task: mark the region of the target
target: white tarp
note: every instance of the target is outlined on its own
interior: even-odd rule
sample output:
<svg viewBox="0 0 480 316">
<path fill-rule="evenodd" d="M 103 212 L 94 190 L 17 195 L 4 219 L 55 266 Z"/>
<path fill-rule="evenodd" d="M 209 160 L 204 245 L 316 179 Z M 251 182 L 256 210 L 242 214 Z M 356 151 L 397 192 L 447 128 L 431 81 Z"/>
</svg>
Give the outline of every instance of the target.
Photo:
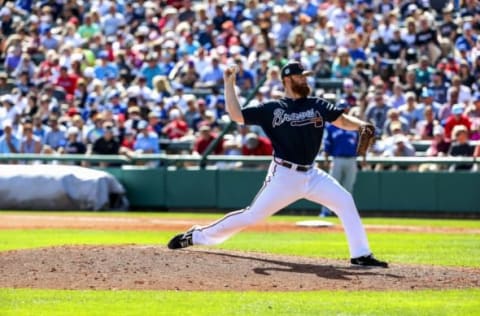
<svg viewBox="0 0 480 316">
<path fill-rule="evenodd" d="M 104 171 L 75 166 L 63 165 L 0 165 L 0 209 L 24 209 L 47 210 L 99 210 L 109 208 L 111 194 L 121 197 L 122 201 L 120 208 L 126 209 L 128 205 L 125 195 L 125 190 L 115 177 Z"/>
</svg>

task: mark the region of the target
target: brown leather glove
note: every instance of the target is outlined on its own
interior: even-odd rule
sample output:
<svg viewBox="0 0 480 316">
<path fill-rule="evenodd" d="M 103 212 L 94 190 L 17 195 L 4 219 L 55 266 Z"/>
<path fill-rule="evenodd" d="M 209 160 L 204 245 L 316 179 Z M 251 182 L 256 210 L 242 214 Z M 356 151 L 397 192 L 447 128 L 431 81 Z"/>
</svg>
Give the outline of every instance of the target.
<svg viewBox="0 0 480 316">
<path fill-rule="evenodd" d="M 375 128 L 373 124 L 368 123 L 359 127 L 359 137 L 357 147 L 357 155 L 365 157 L 369 148 L 373 142 L 375 135 Z"/>
</svg>

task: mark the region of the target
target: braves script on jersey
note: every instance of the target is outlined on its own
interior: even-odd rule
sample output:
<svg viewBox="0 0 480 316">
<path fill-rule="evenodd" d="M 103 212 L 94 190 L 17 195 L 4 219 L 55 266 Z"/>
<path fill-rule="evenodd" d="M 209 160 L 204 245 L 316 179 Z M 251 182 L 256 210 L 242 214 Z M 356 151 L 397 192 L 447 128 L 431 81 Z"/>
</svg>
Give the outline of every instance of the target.
<svg viewBox="0 0 480 316">
<path fill-rule="evenodd" d="M 312 164 L 319 150 L 321 144 L 324 126 L 324 121 L 331 122 L 338 118 L 344 110 L 336 109 L 334 105 L 320 98 L 309 97 L 295 100 L 287 98 L 283 98 L 277 101 L 272 101 L 258 105 L 244 108 L 242 112 L 246 124 L 252 124 L 261 126 L 272 142 L 275 157 L 302 165 L 308 165 Z"/>
</svg>

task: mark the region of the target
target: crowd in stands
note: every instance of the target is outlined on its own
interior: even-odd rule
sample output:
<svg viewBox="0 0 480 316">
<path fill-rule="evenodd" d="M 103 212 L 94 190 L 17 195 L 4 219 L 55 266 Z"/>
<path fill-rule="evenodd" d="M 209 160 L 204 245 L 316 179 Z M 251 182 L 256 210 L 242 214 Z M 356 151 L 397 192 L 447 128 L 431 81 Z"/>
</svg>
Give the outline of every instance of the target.
<svg viewBox="0 0 480 316">
<path fill-rule="evenodd" d="M 201 155 L 229 122 L 223 95 L 223 68 L 234 63 L 239 67 L 236 82 L 243 102 L 254 92 L 252 103 L 283 97 L 280 69 L 289 60 L 298 60 L 315 74 L 310 80 L 314 95 L 347 101 L 349 113 L 371 122 L 376 126 L 377 139 L 371 155 L 388 156 L 418 156 L 413 143 L 428 140 L 429 147 L 423 154 L 430 156 L 480 156 L 480 147 L 473 144 L 480 139 L 480 4 L 474 0 L 459 1 L 459 8 L 447 1 L 411 0 L 268 0 L 207 0 L 203 1 L 145 0 L 22 0 L 10 1 L 0 0 L 0 127 L 0 153 L 89 154 L 195 153 Z M 233 126 L 211 154 L 269 155 L 273 149 L 262 131 L 255 127 Z"/>
</svg>

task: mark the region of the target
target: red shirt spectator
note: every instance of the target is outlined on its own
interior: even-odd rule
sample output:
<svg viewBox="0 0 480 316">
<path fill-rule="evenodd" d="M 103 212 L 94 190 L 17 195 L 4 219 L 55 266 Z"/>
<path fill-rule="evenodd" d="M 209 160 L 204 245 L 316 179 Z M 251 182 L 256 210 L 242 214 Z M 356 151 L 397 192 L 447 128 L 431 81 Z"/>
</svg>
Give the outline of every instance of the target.
<svg viewBox="0 0 480 316">
<path fill-rule="evenodd" d="M 200 129 L 198 138 L 195 140 L 194 147 L 194 152 L 199 154 L 203 154 L 210 144 L 210 143 L 216 139 L 217 135 L 211 132 L 211 128 L 207 125 L 203 125 Z M 213 152 L 215 154 L 221 154 L 223 151 L 223 141 L 219 141 Z"/>
<path fill-rule="evenodd" d="M 247 134 L 245 143 L 242 148 L 242 155 L 272 155 L 273 150 L 272 145 L 269 139 L 264 137 L 259 136 L 254 133 Z"/>
<path fill-rule="evenodd" d="M 122 142 L 121 145 L 121 146 L 130 150 L 133 150 L 135 141 L 135 135 L 134 131 L 130 129 L 126 131 Z"/>
<path fill-rule="evenodd" d="M 53 75 L 54 73 L 58 73 L 59 71 L 59 59 L 55 52 L 52 50 L 47 53 L 47 59 L 43 61 L 40 65 L 36 76 L 40 79 L 47 79 Z"/>
<path fill-rule="evenodd" d="M 184 136 L 188 133 L 188 124 L 182 119 L 180 111 L 178 109 L 174 109 L 170 111 L 170 115 L 171 122 L 168 123 L 162 130 L 163 134 L 166 134 L 169 139 L 176 139 L 180 138 Z"/>
<path fill-rule="evenodd" d="M 471 121 L 467 116 L 463 115 L 464 107 L 462 104 L 455 104 L 452 108 L 452 113 L 447 119 L 445 125 L 445 135 L 447 139 L 451 139 L 451 136 L 453 128 L 458 125 L 464 125 L 470 133 L 471 127 Z"/>
<path fill-rule="evenodd" d="M 60 73 L 56 83 L 56 85 L 61 87 L 64 88 L 65 92 L 70 95 L 74 95 L 76 88 L 78 78 L 76 75 L 70 74 L 67 71 L 67 67 L 63 66 L 60 69 Z"/>
</svg>

